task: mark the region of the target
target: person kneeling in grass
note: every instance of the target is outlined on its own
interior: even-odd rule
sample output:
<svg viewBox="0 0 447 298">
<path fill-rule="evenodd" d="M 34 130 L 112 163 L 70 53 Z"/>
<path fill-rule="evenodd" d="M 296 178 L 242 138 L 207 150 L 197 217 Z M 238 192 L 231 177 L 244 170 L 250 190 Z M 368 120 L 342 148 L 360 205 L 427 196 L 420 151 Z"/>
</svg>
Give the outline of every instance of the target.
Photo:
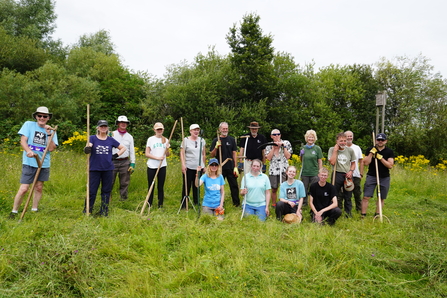
<svg viewBox="0 0 447 298">
<path fill-rule="evenodd" d="M 330 172 L 325 168 L 321 168 L 318 175 L 319 181 L 311 185 L 310 190 L 309 202 L 311 217 L 312 222 L 322 223 L 326 219 L 329 225 L 334 225 L 336 221 L 341 215 L 342 212 L 338 205 L 336 188 L 331 184 L 326 181 Z"/>
<path fill-rule="evenodd" d="M 269 206 L 271 194 L 270 193 L 271 187 L 269 177 L 261 172 L 262 164 L 260 160 L 256 159 L 252 161 L 251 170 L 249 173 L 245 174 L 242 180 L 241 185 L 241 189 L 240 194 L 245 196 L 244 203 L 244 215 L 256 215 L 261 221 L 265 221 L 269 213 Z"/>
<path fill-rule="evenodd" d="M 287 214 L 295 214 L 298 218 L 298 222 L 301 222 L 302 218 L 301 208 L 303 203 L 303 199 L 306 195 L 306 193 L 303 182 L 295 179 L 296 173 L 296 168 L 293 166 L 289 166 L 286 171 L 287 181 L 283 182 L 280 187 L 280 194 L 279 201 L 276 206 L 276 217 L 278 220 L 282 220 L 283 216 Z"/>
<path fill-rule="evenodd" d="M 197 169 L 195 184 L 197 188 L 204 184 L 205 194 L 203 199 L 202 208 L 202 212 L 205 214 L 216 215 L 220 221 L 223 219 L 223 214 L 224 210 L 223 206 L 225 193 L 224 192 L 224 186 L 225 182 L 223 177 L 221 173 L 221 167 L 219 166 L 219 162 L 216 158 L 212 158 L 209 162 L 205 174 L 201 176 L 199 182 L 198 174 L 201 170 L 200 165 Z"/>
</svg>

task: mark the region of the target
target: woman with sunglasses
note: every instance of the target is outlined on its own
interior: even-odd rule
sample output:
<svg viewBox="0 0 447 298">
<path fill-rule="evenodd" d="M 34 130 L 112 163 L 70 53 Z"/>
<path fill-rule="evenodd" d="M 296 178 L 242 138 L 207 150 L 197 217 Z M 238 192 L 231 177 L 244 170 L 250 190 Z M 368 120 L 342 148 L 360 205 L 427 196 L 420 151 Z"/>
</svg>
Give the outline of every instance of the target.
<svg viewBox="0 0 447 298">
<path fill-rule="evenodd" d="M 224 186 L 225 182 L 223 177 L 221 173 L 222 171 L 219 162 L 216 158 L 211 158 L 206 169 L 206 173 L 200 177 L 200 182 L 197 173 L 195 183 L 196 187 L 200 187 L 203 183 L 204 185 L 205 192 L 202 205 L 202 212 L 205 214 L 215 215 L 221 220 L 223 219 L 222 215 L 224 210 L 223 206 L 225 193 L 224 192 Z M 201 169 L 202 168 L 198 167 L 197 172 Z"/>
<path fill-rule="evenodd" d="M 182 166 L 182 171 L 183 175 L 186 175 L 186 188 L 185 185 L 185 179 L 183 179 L 182 196 L 182 208 L 185 208 L 187 202 L 185 198 L 187 196 L 189 196 L 191 187 L 192 187 L 193 197 L 193 201 L 196 206 L 198 203 L 198 190 L 195 184 L 193 184 L 197 172 L 197 168 L 200 166 L 201 170 L 205 165 L 205 148 L 206 142 L 203 138 L 199 137 L 200 132 L 200 128 L 198 124 L 192 124 L 190 127 L 190 136 L 185 138 L 182 143 L 180 150 L 180 158 Z M 185 192 L 186 189 L 187 195 Z"/>
<path fill-rule="evenodd" d="M 147 166 L 148 189 L 150 189 L 151 185 L 154 181 L 157 170 L 160 167 L 157 178 L 158 202 L 158 208 L 162 208 L 164 200 L 164 186 L 166 175 L 166 168 L 167 164 L 166 157 L 170 155 L 169 146 L 170 148 L 169 140 L 163 136 L 164 128 L 163 124 L 159 122 L 155 123 L 153 128 L 155 135 L 148 138 L 146 146 L 145 155 L 148 159 Z M 152 206 L 153 200 L 154 192 L 152 191 L 148 200 L 149 206 Z"/>
</svg>

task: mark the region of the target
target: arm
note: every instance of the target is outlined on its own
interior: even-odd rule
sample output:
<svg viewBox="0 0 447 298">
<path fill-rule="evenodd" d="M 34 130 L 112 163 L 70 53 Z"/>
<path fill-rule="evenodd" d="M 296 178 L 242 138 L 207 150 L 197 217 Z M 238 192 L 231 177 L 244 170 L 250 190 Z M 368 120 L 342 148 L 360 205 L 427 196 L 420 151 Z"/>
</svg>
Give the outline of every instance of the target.
<svg viewBox="0 0 447 298">
<path fill-rule="evenodd" d="M 53 128 L 51 126 L 47 125 L 45 125 L 45 129 L 47 133 L 47 137 L 50 137 L 52 133 L 53 134 L 56 134 L 56 131 L 53 131 Z M 53 137 L 51 141 L 48 145 L 48 151 L 51 152 L 55 150 L 57 146 L 53 141 L 54 137 Z"/>
<path fill-rule="evenodd" d="M 355 170 L 355 161 L 352 161 L 350 165 L 350 169 L 346 175 L 347 178 L 352 178 L 354 170 Z"/>
<path fill-rule="evenodd" d="M 200 187 L 204 182 L 203 180 L 199 179 L 198 174 L 199 170 L 200 172 L 200 166 L 199 168 L 198 166 L 197 171 L 195 175 L 195 185 L 196 187 Z"/>
<path fill-rule="evenodd" d="M 118 147 L 119 151 L 118 152 L 118 156 L 121 156 L 127 149 L 124 145 L 120 144 Z"/>
<path fill-rule="evenodd" d="M 304 198 L 300 198 L 298 205 L 296 214 L 300 220 L 300 221 L 302 220 L 302 216 L 301 211 Z"/>
<path fill-rule="evenodd" d="M 361 178 L 363 178 L 364 168 L 363 158 L 362 158 L 358 160 L 359 168 L 359 170 Z"/>
<path fill-rule="evenodd" d="M 336 164 L 338 152 L 338 146 L 337 144 L 332 148 L 332 152 L 328 152 L 330 153 L 329 160 L 330 163 L 333 167 Z M 328 150 L 331 151 L 331 149 Z"/>
<path fill-rule="evenodd" d="M 225 191 L 224 190 L 224 185 L 221 185 L 220 191 L 221 197 L 220 203 L 219 207 L 223 208 L 224 204 Z"/>
<path fill-rule="evenodd" d="M 291 146 L 290 142 L 286 141 L 288 143 L 284 143 L 283 141 L 283 153 L 286 159 L 290 159 L 293 151 Z"/>
<path fill-rule="evenodd" d="M 26 151 L 27 158 L 28 157 L 32 157 L 34 156 L 34 152 L 29 148 L 28 143 L 28 138 L 26 136 L 22 135 L 21 134 L 20 144 L 23 150 Z"/>
<path fill-rule="evenodd" d="M 180 155 L 181 167 L 182 173 L 186 173 L 186 163 L 185 150 L 186 149 L 182 148 L 180 150 Z"/>
<path fill-rule="evenodd" d="M 271 194 L 270 189 L 268 189 L 265 191 L 266 207 L 265 211 L 267 215 L 268 217 L 270 214 L 269 208 L 270 202 L 270 198 Z"/>
<path fill-rule="evenodd" d="M 383 165 L 389 169 L 391 169 L 393 167 L 394 163 L 394 158 L 388 158 L 388 160 L 386 160 L 383 158 L 382 158 L 378 161 L 382 162 Z"/>
</svg>

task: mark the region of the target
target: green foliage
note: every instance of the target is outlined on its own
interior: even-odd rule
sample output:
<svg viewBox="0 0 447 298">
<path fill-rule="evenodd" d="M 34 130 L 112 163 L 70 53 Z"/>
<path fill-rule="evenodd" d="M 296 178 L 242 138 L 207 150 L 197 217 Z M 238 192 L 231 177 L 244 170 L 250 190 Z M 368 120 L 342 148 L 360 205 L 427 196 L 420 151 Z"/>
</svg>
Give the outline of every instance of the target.
<svg viewBox="0 0 447 298">
<path fill-rule="evenodd" d="M 79 40 L 79 41 L 75 46 L 79 48 L 92 48 L 95 52 L 99 52 L 108 55 L 115 54 L 115 49 L 114 51 L 115 46 L 113 43 L 109 32 L 105 30 L 101 30 L 93 34 L 87 35 L 82 35 Z"/>
</svg>

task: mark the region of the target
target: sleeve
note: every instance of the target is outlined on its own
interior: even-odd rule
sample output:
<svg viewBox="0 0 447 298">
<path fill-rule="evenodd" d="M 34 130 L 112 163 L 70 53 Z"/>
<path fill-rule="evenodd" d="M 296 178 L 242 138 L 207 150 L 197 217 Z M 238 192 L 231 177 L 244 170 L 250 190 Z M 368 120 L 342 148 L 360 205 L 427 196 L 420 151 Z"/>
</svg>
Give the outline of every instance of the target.
<svg viewBox="0 0 447 298">
<path fill-rule="evenodd" d="M 222 175 L 218 176 L 220 177 L 220 185 L 225 185 L 225 181 Z"/>
<path fill-rule="evenodd" d="M 210 151 L 213 151 L 215 147 L 217 140 L 217 138 L 214 138 L 211 144 Z"/>
<path fill-rule="evenodd" d="M 328 160 L 329 160 L 332 154 L 334 147 L 330 147 L 328 153 Z"/>
<path fill-rule="evenodd" d="M 286 191 L 287 185 L 286 187 L 285 182 L 283 182 L 280 186 L 280 190 L 279 199 L 286 199 Z"/>
<path fill-rule="evenodd" d="M 245 174 L 242 178 L 240 186 L 241 191 L 243 188 L 244 190 L 245 180 Z"/>
<path fill-rule="evenodd" d="M 272 145 L 268 145 L 267 147 L 266 145 L 265 151 L 265 155 L 268 155 L 272 149 Z"/>
<path fill-rule="evenodd" d="M 112 141 L 112 146 L 116 148 L 118 148 L 120 145 L 120 143 L 115 139 L 111 137 L 109 137 Z"/>
<path fill-rule="evenodd" d="M 206 174 L 205 174 L 201 176 L 200 179 L 202 182 L 205 182 L 206 176 Z"/>
<path fill-rule="evenodd" d="M 270 180 L 269 179 L 267 175 L 263 174 L 261 175 L 265 176 L 265 182 L 266 190 L 270 190 L 271 188 Z"/>
<path fill-rule="evenodd" d="M 323 157 L 322 151 L 321 147 L 318 146 L 316 147 L 317 151 L 316 149 L 317 153 L 317 159 L 322 159 Z"/>
<path fill-rule="evenodd" d="M 135 163 L 136 162 L 135 151 L 134 144 L 134 140 L 132 136 L 130 139 L 130 146 L 129 150 L 130 160 L 131 163 Z"/>
<path fill-rule="evenodd" d="M 287 141 L 284 141 L 286 149 L 288 150 L 290 154 L 293 154 L 293 150 L 292 146 L 290 142 L 286 140 Z"/>
<path fill-rule="evenodd" d="M 297 180 L 298 181 L 299 181 L 297 189 L 298 197 L 300 199 L 306 197 L 306 192 L 304 186 L 304 185 L 301 181 Z"/>
</svg>

